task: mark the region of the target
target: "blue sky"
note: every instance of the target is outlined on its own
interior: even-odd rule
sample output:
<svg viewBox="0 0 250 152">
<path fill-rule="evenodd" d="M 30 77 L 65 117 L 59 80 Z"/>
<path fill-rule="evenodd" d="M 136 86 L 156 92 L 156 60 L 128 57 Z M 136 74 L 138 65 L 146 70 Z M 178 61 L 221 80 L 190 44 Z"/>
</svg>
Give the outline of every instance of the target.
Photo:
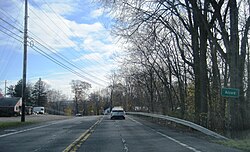
<svg viewBox="0 0 250 152">
<path fill-rule="evenodd" d="M 51 88 L 61 90 L 64 94 L 71 95 L 71 90 L 69 84 L 71 80 L 77 79 L 91 83 L 94 89 L 100 89 L 108 85 L 109 81 L 107 77 L 111 70 L 117 68 L 117 63 L 114 62 L 115 55 L 121 53 L 121 45 L 110 35 L 109 28 L 112 21 L 109 15 L 103 11 L 104 10 L 90 0 L 29 0 L 28 34 L 29 38 L 28 56 L 27 81 L 33 83 L 40 78 L 51 86 Z M 23 44 L 21 43 L 23 35 L 24 4 L 24 0 L 0 0 L 0 66 L 0 88 L 4 91 L 4 81 L 7 80 L 7 86 L 17 83 L 22 77 Z M 73 70 L 82 75 L 80 77 L 65 69 L 38 53 L 41 51 Z"/>
</svg>

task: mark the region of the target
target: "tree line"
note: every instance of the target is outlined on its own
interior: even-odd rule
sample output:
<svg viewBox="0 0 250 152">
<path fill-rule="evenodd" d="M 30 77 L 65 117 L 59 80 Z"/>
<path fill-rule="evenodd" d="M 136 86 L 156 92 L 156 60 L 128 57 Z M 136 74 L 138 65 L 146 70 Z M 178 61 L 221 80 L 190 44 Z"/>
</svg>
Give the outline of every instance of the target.
<svg viewBox="0 0 250 152">
<path fill-rule="evenodd" d="M 68 99 L 60 90 L 51 89 L 49 85 L 44 81 L 40 77 L 39 80 L 33 84 L 28 82 L 26 90 L 26 106 L 41 106 L 45 107 L 46 112 L 51 114 L 64 115 L 74 115 L 78 114 L 87 115 L 97 115 L 102 114 L 104 110 L 110 107 L 109 100 L 109 94 L 106 89 L 101 90 L 90 93 L 89 90 L 91 88 L 91 84 L 87 82 L 79 80 L 73 80 L 68 84 L 71 86 L 71 90 L 74 95 L 72 99 Z M 7 87 L 7 95 L 10 97 L 22 97 L 22 79 L 17 82 L 17 85 L 11 85 Z"/>
<path fill-rule="evenodd" d="M 119 74 L 123 79 L 121 82 L 125 88 L 123 96 L 127 106 L 132 109 L 136 106 L 140 106 L 149 112 L 167 114 L 172 115 L 195 122 L 211 129 L 223 132 L 227 131 L 232 134 L 236 131 L 249 129 L 250 125 L 250 115 L 249 111 L 250 93 L 249 82 L 250 84 L 250 62 L 248 40 L 249 42 L 250 11 L 250 3 L 246 0 L 239 1 L 235 0 L 224 1 L 224 0 L 156 0 L 152 1 L 136 0 L 124 0 L 116 1 L 98 0 L 113 18 L 115 22 L 113 25 L 112 33 L 124 42 L 124 48 L 127 53 L 123 61 Z M 221 96 L 221 88 L 235 88 L 239 89 L 239 98 L 227 98 Z"/>
<path fill-rule="evenodd" d="M 46 107 L 45 109 L 47 113 L 53 114 L 66 115 L 71 115 L 72 111 L 72 106 L 71 104 L 63 93 L 59 90 L 51 89 L 49 85 L 44 81 L 40 78 L 39 77 L 38 81 L 33 84 L 29 82 L 27 83 L 26 88 L 26 94 L 25 92 L 26 98 L 26 106 L 30 106 L 34 107 L 39 106 Z M 18 81 L 16 85 L 11 85 L 7 87 L 7 96 L 12 97 L 22 97 L 22 79 Z"/>
<path fill-rule="evenodd" d="M 39 78 L 39 79 L 34 85 L 30 83 L 27 83 L 26 93 L 25 94 L 27 101 L 27 105 L 30 106 L 44 106 L 48 103 L 49 97 L 49 96 L 53 91 L 54 90 L 49 90 L 49 85 L 45 82 L 40 79 L 42 78 Z M 16 85 L 11 85 L 7 87 L 7 95 L 11 97 L 22 97 L 22 79 L 18 81 Z"/>
</svg>

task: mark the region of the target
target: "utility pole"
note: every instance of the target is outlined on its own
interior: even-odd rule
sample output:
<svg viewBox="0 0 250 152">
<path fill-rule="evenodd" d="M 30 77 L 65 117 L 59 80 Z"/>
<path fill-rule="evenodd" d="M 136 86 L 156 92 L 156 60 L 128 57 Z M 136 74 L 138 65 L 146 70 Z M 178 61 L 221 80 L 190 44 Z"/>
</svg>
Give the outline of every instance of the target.
<svg viewBox="0 0 250 152">
<path fill-rule="evenodd" d="M 22 109 L 21 122 L 25 122 L 25 113 L 26 97 L 26 82 L 27 60 L 27 30 L 28 14 L 28 3 L 27 1 L 29 0 L 25 0 L 25 9 L 24 26 L 24 46 L 23 63 L 23 70 L 22 87 Z"/>
</svg>

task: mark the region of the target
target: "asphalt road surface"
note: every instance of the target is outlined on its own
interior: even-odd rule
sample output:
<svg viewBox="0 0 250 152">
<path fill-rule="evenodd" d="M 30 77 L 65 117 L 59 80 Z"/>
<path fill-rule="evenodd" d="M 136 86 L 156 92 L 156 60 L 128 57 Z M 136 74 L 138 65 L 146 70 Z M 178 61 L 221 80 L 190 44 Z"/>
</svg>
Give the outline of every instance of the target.
<svg viewBox="0 0 250 152">
<path fill-rule="evenodd" d="M 240 151 L 210 142 L 199 134 L 185 133 L 172 129 L 164 127 L 130 116 L 126 116 L 126 120 L 110 120 L 108 116 L 92 116 L 88 117 L 78 117 L 70 119 L 51 122 L 41 124 L 12 130 L 8 130 L 0 132 L 0 151 L 7 152 L 63 152 L 73 151 L 82 152 L 172 152 L 213 152 L 217 151 L 222 152 L 235 152 Z"/>
<path fill-rule="evenodd" d="M 97 121 L 99 117 L 96 116 L 92 117 L 75 117 L 75 118 L 56 121 L 44 123 L 23 128 L 15 129 L 7 129 L 0 132 L 0 152 L 61 152 L 68 146 L 84 132 L 88 129 Z"/>
</svg>

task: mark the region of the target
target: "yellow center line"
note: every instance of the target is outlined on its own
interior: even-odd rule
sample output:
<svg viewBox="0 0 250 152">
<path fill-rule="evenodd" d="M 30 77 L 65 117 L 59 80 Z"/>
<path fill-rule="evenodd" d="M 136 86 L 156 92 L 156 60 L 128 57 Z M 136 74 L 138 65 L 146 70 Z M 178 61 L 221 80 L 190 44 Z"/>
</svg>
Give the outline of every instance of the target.
<svg viewBox="0 0 250 152">
<path fill-rule="evenodd" d="M 96 122 L 88 129 L 79 137 L 64 150 L 63 152 L 76 152 L 78 148 L 83 144 L 81 143 L 84 143 L 93 132 L 95 127 L 102 121 L 103 117 L 100 119 L 99 118 L 97 122 Z"/>
</svg>

